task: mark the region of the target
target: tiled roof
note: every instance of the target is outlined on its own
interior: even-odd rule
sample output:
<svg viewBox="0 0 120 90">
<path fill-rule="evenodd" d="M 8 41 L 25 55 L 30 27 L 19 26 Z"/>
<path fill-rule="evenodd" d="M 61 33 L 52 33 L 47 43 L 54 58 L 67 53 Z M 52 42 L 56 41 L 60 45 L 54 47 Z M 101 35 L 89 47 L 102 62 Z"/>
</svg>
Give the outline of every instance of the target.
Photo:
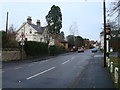
<svg viewBox="0 0 120 90">
<path fill-rule="evenodd" d="M 45 27 L 41 27 L 34 24 L 28 23 L 28 24 L 38 32 L 40 33 L 44 33 L 43 32 L 45 29 Z"/>
</svg>

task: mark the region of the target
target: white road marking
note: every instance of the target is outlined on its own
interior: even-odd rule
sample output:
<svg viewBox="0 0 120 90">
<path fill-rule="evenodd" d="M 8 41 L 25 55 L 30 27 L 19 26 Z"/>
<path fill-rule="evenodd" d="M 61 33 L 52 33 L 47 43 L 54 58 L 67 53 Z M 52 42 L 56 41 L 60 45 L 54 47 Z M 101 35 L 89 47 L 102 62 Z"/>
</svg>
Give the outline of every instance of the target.
<svg viewBox="0 0 120 90">
<path fill-rule="evenodd" d="M 39 63 L 44 63 L 48 61 L 49 60 L 44 60 L 46 61 L 42 61 Z"/>
<path fill-rule="evenodd" d="M 0 73 L 4 73 L 6 71 L 0 71 Z"/>
<path fill-rule="evenodd" d="M 103 55 L 94 55 L 94 57 L 103 57 Z"/>
<path fill-rule="evenodd" d="M 35 64 L 39 62 L 34 62 Z"/>
<path fill-rule="evenodd" d="M 30 64 L 27 66 L 33 66 L 35 64 Z"/>
<path fill-rule="evenodd" d="M 21 68 L 23 67 L 15 67 L 17 68 L 13 68 L 16 70 Z"/>
<path fill-rule="evenodd" d="M 53 68 L 50 68 L 46 70 L 34 75 L 27 78 L 26 79 L 28 80 L 37 76 L 49 71 L 55 68 L 56 67 L 51 67 Z"/>
<path fill-rule="evenodd" d="M 70 61 L 71 60 L 68 60 L 62 63 L 63 64 L 64 64 Z"/>
<path fill-rule="evenodd" d="M 2 71 L 3 74 L 5 71 Z"/>
<path fill-rule="evenodd" d="M 74 57 L 70 58 L 72 59 L 76 58 Z"/>
<path fill-rule="evenodd" d="M 17 81 L 20 83 L 22 81 Z"/>
</svg>

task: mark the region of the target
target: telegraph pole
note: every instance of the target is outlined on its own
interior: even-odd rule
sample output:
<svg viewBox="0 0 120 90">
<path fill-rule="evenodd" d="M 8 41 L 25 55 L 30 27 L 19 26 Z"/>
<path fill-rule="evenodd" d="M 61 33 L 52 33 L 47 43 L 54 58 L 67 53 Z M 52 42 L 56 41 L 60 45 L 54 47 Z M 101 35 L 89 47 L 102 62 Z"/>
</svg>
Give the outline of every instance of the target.
<svg viewBox="0 0 120 90">
<path fill-rule="evenodd" d="M 7 37 L 8 29 L 8 11 L 7 13 L 6 24 L 6 35 Z"/>
<path fill-rule="evenodd" d="M 106 11 L 105 0 L 103 0 L 103 10 L 104 22 L 104 67 L 106 67 Z"/>
</svg>

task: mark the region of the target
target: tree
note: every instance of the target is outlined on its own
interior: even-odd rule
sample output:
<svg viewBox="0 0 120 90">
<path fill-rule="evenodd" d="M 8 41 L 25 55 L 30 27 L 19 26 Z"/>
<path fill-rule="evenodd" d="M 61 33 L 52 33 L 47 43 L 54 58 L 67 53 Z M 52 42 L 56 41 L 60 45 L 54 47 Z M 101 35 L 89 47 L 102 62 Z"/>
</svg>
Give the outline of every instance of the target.
<svg viewBox="0 0 120 90">
<path fill-rule="evenodd" d="M 75 41 L 75 45 L 77 48 L 80 47 L 84 46 L 84 41 L 82 37 L 80 36 L 76 36 Z"/>
<path fill-rule="evenodd" d="M 74 40 L 75 36 L 73 35 L 68 35 L 67 38 L 68 43 L 68 47 L 71 48 L 75 45 L 74 42 Z"/>
<path fill-rule="evenodd" d="M 15 29 L 13 25 L 11 25 L 8 30 L 8 33 L 4 32 L 6 31 L 1 31 L 2 33 L 2 47 L 5 48 L 14 48 L 18 47 L 18 42 L 16 40 L 16 36 Z"/>
<path fill-rule="evenodd" d="M 46 15 L 46 19 L 48 26 L 47 24 L 48 29 L 48 33 L 55 36 L 55 35 L 60 34 L 60 30 L 62 27 L 62 14 L 60 8 L 57 6 L 53 5 L 51 8 L 51 9 L 48 13 L 48 15 Z"/>
<path fill-rule="evenodd" d="M 110 47 L 111 47 L 115 50 L 113 51 L 118 51 L 120 48 L 120 41 L 119 43 L 120 39 L 120 30 L 114 30 L 112 31 L 111 32 L 111 36 L 110 43 Z"/>
<path fill-rule="evenodd" d="M 9 40 L 14 41 L 16 41 L 16 35 L 15 31 L 16 29 L 13 24 L 11 25 L 9 26 L 11 27 L 9 27 L 7 35 Z"/>
<path fill-rule="evenodd" d="M 67 38 L 69 48 L 72 48 L 74 45 L 76 48 L 84 46 L 84 39 L 80 36 L 68 35 Z M 74 39 L 75 39 L 75 40 L 74 41 Z"/>
<path fill-rule="evenodd" d="M 74 36 L 79 34 L 78 27 L 77 28 L 77 23 L 76 22 L 72 23 L 72 24 L 69 29 L 71 35 L 75 35 Z"/>
<path fill-rule="evenodd" d="M 114 30 L 119 30 L 120 28 L 120 22 L 119 24 L 120 20 L 120 14 L 119 16 L 120 12 L 120 9 L 119 11 L 120 7 L 120 0 L 116 0 L 113 2 L 111 2 L 110 7 L 107 11 L 108 15 L 107 17 L 108 17 L 109 24 L 111 25 L 111 29 Z"/>
<path fill-rule="evenodd" d="M 60 34 L 60 41 L 64 41 L 65 37 L 65 35 L 63 31 L 61 31 Z"/>
</svg>

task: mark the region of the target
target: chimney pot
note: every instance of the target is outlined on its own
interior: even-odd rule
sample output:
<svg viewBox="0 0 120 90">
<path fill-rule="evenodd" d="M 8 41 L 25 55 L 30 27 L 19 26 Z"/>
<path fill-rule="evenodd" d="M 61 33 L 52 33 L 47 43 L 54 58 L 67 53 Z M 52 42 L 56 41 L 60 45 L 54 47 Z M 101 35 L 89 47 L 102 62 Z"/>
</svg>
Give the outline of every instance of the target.
<svg viewBox="0 0 120 90">
<path fill-rule="evenodd" d="M 32 23 L 32 18 L 29 16 L 28 15 L 27 21 L 28 23 Z"/>
<path fill-rule="evenodd" d="M 41 24 L 40 20 L 37 20 L 36 24 L 37 26 L 41 26 Z"/>
</svg>

